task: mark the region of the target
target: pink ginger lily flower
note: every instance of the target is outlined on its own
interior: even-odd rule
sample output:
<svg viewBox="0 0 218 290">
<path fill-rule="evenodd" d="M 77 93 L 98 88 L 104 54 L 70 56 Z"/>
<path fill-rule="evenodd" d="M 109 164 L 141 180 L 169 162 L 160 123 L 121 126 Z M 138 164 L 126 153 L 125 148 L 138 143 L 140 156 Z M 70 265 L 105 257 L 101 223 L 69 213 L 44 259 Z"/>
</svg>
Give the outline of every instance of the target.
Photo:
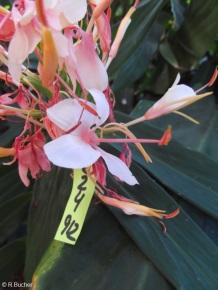
<svg viewBox="0 0 218 290">
<path fill-rule="evenodd" d="M 14 5 L 12 9 L 11 15 L 15 25 L 15 32 L 10 43 L 8 53 L 8 63 L 9 71 L 14 80 L 18 82 L 20 81 L 22 64 L 27 58 L 29 54 L 33 52 L 37 45 L 42 39 L 42 34 L 40 30 L 40 14 L 38 18 L 35 1 L 25 0 L 20 2 L 18 7 Z M 65 56 L 66 48 L 65 50 L 60 48 L 60 43 L 62 46 L 64 41 L 66 46 L 67 39 L 59 32 L 67 26 L 71 26 L 75 24 L 83 18 L 87 10 L 87 2 L 84 0 L 54 0 L 52 1 L 43 1 L 43 15 L 46 15 L 47 24 L 54 34 L 54 40 L 61 57 Z M 16 0 L 14 4 L 18 4 Z"/>
<path fill-rule="evenodd" d="M 199 95 L 196 95 L 196 92 L 190 87 L 186 85 L 182 84 L 178 84 L 180 80 L 180 74 L 178 74 L 172 86 L 168 90 L 162 98 L 158 101 L 145 113 L 144 118 L 146 120 L 148 120 L 156 118 L 165 114 L 167 114 L 178 110 L 202 98 L 211 94 L 211 92 Z"/>
<path fill-rule="evenodd" d="M 168 219 L 171 218 L 175 217 L 179 213 L 179 209 L 178 209 L 173 212 L 174 213 L 166 214 L 164 210 L 160 210 L 144 206 L 126 198 L 122 197 L 115 193 L 111 192 L 110 193 L 110 197 L 97 193 L 98 198 L 104 203 L 110 206 L 116 207 L 120 209 L 128 215 L 129 215 L 150 216 L 162 219 L 164 217 Z"/>
<path fill-rule="evenodd" d="M 0 157 L 14 156 L 14 159 L 10 162 L 3 164 L 5 165 L 9 165 L 13 163 L 18 159 L 18 171 L 21 179 L 25 186 L 29 186 L 30 182 L 27 176 L 29 170 L 30 170 L 31 176 L 35 179 L 40 174 L 41 170 L 47 171 L 51 170 L 49 161 L 45 155 L 43 148 L 45 141 L 45 136 L 40 131 L 35 134 L 31 136 L 27 136 L 25 139 L 20 136 L 16 138 L 12 148 L 0 148 Z"/>
<path fill-rule="evenodd" d="M 69 99 L 61 101 L 47 110 L 47 116 L 52 122 L 66 132 L 66 134 L 48 143 L 44 147 L 45 153 L 50 161 L 56 165 L 62 167 L 75 169 L 88 167 L 95 163 L 101 156 L 105 162 L 110 173 L 122 180 L 131 185 L 137 184 L 138 182 L 124 162 L 117 157 L 111 154 L 106 152 L 100 148 L 98 139 L 95 133 L 96 129 L 106 121 L 109 115 L 109 106 L 102 92 L 94 89 L 88 91 L 94 97 L 95 105 L 89 102 L 87 102 L 89 106 L 93 108 L 98 114 L 98 116 L 93 115 L 88 111 L 83 109 L 76 99 Z"/>
<path fill-rule="evenodd" d="M 196 123 L 199 123 L 190 117 L 182 113 L 177 111 L 178 110 L 187 106 L 207 96 L 212 94 L 212 92 L 209 92 L 202 94 L 197 95 L 196 93 L 206 87 L 211 85 L 212 81 L 210 81 L 207 85 L 195 92 L 192 88 L 186 85 L 182 84 L 178 84 L 180 80 L 180 74 L 178 74 L 173 84 L 164 95 L 161 99 L 160 99 L 141 117 L 137 119 L 125 124 L 127 127 L 146 120 L 150 120 L 161 116 L 170 113 L 175 112 L 187 118 Z M 216 76 L 217 78 L 217 71 L 215 71 L 213 78 L 213 83 Z"/>
</svg>

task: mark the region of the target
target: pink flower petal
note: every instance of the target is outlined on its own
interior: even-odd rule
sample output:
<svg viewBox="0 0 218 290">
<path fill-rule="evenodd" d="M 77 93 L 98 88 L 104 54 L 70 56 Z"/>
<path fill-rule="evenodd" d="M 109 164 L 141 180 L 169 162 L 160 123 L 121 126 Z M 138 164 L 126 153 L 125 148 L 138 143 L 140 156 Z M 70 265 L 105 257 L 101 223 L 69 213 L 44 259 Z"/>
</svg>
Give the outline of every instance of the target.
<svg viewBox="0 0 218 290">
<path fill-rule="evenodd" d="M 95 146 L 96 150 L 100 152 L 102 157 L 104 160 L 107 166 L 110 173 L 116 176 L 121 180 L 125 182 L 130 185 L 134 185 L 139 183 L 137 181 L 136 179 L 132 174 L 128 167 L 127 167 L 125 163 L 115 156 L 106 152 L 98 147 L 99 146 Z"/>
<path fill-rule="evenodd" d="M 92 38 L 92 35 L 87 35 L 86 33 L 82 33 L 82 41 L 77 45 L 76 45 L 74 49 L 77 60 L 78 65 L 77 66 L 77 71 L 84 86 L 87 90 L 92 89 L 96 89 L 100 91 L 104 91 L 107 88 L 108 84 L 108 78 L 106 70 L 103 64 L 96 53 L 95 49 L 95 45 Z"/>
<path fill-rule="evenodd" d="M 50 161 L 56 165 L 61 167 L 74 169 L 87 167 L 91 165 L 96 161 L 97 161 L 101 154 L 90 146 L 88 143 L 78 136 L 73 136 L 72 134 L 68 134 L 60 137 L 46 144 L 44 148 L 45 153 Z"/>
<path fill-rule="evenodd" d="M 149 120 L 160 116 L 177 110 L 178 109 L 182 106 L 185 105 L 188 100 L 184 101 L 181 100 L 190 96 L 195 96 L 196 94 L 192 88 L 183 84 L 177 85 L 180 79 L 180 75 L 178 74 L 171 88 L 168 89 L 168 90 L 163 97 L 154 104 L 146 113 L 144 117 L 147 120 Z M 171 102 L 178 101 L 180 100 L 182 101 L 177 103 L 173 104 Z"/>
<path fill-rule="evenodd" d="M 18 82 L 20 81 L 22 63 L 26 60 L 28 56 L 34 49 L 38 43 L 41 39 L 41 37 L 39 33 L 34 29 L 31 23 L 27 24 L 29 25 L 23 26 L 17 26 L 16 32 L 10 43 L 8 51 L 8 65 L 9 71 L 12 77 Z"/>
<path fill-rule="evenodd" d="M 109 113 L 109 105 L 104 94 L 100 91 L 96 89 L 90 89 L 89 92 L 92 96 L 95 102 L 96 106 L 96 110 L 100 118 L 101 119 L 95 117 L 95 121 L 93 122 L 97 125 L 94 127 L 98 127 L 102 124 L 108 119 Z"/>
</svg>

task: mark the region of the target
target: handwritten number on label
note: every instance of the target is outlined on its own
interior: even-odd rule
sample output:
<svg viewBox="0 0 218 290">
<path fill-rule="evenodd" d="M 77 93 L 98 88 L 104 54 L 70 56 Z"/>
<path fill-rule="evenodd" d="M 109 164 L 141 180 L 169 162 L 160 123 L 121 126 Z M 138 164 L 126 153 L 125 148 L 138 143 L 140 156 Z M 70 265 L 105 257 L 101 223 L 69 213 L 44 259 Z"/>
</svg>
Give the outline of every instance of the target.
<svg viewBox="0 0 218 290">
<path fill-rule="evenodd" d="M 65 227 L 64 228 L 61 232 L 61 236 L 62 235 L 66 232 L 66 235 L 69 240 L 73 241 L 77 240 L 71 236 L 78 230 L 79 226 L 79 224 L 75 222 L 75 220 L 72 221 L 72 216 L 69 214 L 68 214 L 65 219 L 64 223 Z"/>
</svg>

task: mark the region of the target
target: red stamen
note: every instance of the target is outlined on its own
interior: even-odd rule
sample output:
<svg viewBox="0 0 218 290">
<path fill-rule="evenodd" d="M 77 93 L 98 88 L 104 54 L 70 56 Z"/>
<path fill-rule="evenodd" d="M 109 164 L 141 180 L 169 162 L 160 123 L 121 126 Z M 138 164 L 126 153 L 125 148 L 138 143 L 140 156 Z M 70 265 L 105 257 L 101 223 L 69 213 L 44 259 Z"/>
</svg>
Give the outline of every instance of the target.
<svg viewBox="0 0 218 290">
<path fill-rule="evenodd" d="M 137 8 L 138 4 L 139 6 L 140 0 L 136 0 L 134 4 L 134 7 Z"/>
<path fill-rule="evenodd" d="M 78 100 L 78 103 L 86 110 L 95 116 L 98 116 L 98 113 L 90 106 L 86 103 L 80 100 Z"/>
<path fill-rule="evenodd" d="M 109 22 L 111 18 L 111 15 L 112 11 L 110 7 L 108 7 L 106 15 L 108 19 Z"/>
<path fill-rule="evenodd" d="M 169 214 L 163 214 L 163 217 L 167 218 L 165 219 L 169 219 L 173 218 L 178 215 L 180 211 L 179 208 L 177 209 L 173 212 Z"/>
<path fill-rule="evenodd" d="M 79 121 L 76 125 L 66 132 L 66 134 L 68 134 L 72 132 L 77 128 L 79 127 L 79 125 L 83 122 Z"/>
<path fill-rule="evenodd" d="M 208 84 L 209 87 L 212 86 L 217 78 L 218 74 L 218 67 L 216 67 L 216 68 L 211 79 Z"/>
<path fill-rule="evenodd" d="M 165 224 L 163 222 L 159 221 L 157 222 L 161 225 L 163 232 L 163 234 L 165 234 L 167 230 Z"/>
<path fill-rule="evenodd" d="M 168 128 L 163 135 L 163 136 L 158 144 L 160 146 L 167 145 L 170 141 L 172 138 L 172 127 L 170 126 L 168 126 Z"/>
</svg>

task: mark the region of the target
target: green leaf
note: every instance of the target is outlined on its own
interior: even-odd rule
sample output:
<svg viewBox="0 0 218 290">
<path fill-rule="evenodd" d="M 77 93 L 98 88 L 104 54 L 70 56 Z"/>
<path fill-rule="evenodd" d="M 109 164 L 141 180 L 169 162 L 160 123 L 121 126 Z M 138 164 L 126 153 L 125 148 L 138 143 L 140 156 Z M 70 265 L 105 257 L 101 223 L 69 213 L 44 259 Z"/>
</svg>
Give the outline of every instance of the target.
<svg viewBox="0 0 218 290">
<path fill-rule="evenodd" d="M 25 238 L 20 238 L 0 248 L 0 258 L 1 262 L 0 269 L 0 283 L 5 282 L 11 282 L 12 280 L 14 275 L 18 273 L 18 271 L 22 271 L 24 265 L 25 255 Z"/>
<path fill-rule="evenodd" d="M 149 218 L 145 220 L 139 217 L 127 217 L 117 210 L 111 209 L 116 217 L 128 233 L 138 246 L 148 257 L 168 280 L 178 289 L 216 289 L 218 286 L 218 277 L 216 269 L 218 265 L 218 252 L 217 248 L 214 244 L 182 210 L 178 216 L 173 219 L 164 221 L 168 231 L 165 235 L 161 233 L 160 229 L 155 221 Z M 125 194 L 128 198 L 135 199 L 142 204 L 157 208 L 166 209 L 168 212 L 177 206 L 170 198 L 155 182 L 151 182 L 145 172 L 133 163 L 132 171 L 139 181 L 140 186 L 136 186 L 131 188 L 125 185 L 119 186 L 119 194 L 123 195 Z M 111 185 L 116 187 L 116 182 L 111 180 Z"/>
<path fill-rule="evenodd" d="M 183 0 L 171 0 L 171 9 L 173 13 L 174 17 L 174 24 L 173 26 L 175 30 L 179 29 L 179 28 L 184 21 L 185 17 L 185 9 L 187 5 L 185 1 Z"/>
<path fill-rule="evenodd" d="M 191 1 L 188 9 L 186 15 L 185 20 L 175 36 L 170 41 L 172 49 L 175 55 L 180 66 L 185 68 L 190 69 L 192 65 L 204 55 L 214 40 L 217 34 L 218 18 L 218 8 L 216 0 L 209 0 L 205 2 L 204 0 L 200 0 L 196 1 Z"/>
<path fill-rule="evenodd" d="M 91 205 L 81 234 L 76 245 L 72 246 L 53 240 L 64 210 L 68 198 L 71 191 L 72 184 L 72 180 L 69 174 L 71 171 L 55 167 L 52 172 L 45 174 L 42 179 L 37 181 L 33 197 L 33 202 L 35 206 L 30 208 L 30 217 L 28 225 L 27 259 L 25 272 L 27 281 L 30 282 L 34 271 L 42 255 L 51 242 L 51 245 L 37 268 L 34 278 L 35 289 L 42 289 L 48 286 L 57 289 L 63 288 L 68 289 L 82 289 L 85 285 L 89 285 L 89 289 L 107 289 L 113 285 L 114 289 L 120 288 L 125 290 L 128 285 L 142 285 L 152 286 L 154 279 L 160 289 L 173 289 L 165 279 L 137 248 L 125 233 L 108 211 L 108 210 L 99 205 Z M 140 268 L 127 277 L 126 273 L 132 269 L 133 266 Z"/>
<path fill-rule="evenodd" d="M 30 193 L 26 193 L 16 197 L 5 203 L 0 206 L 0 229 L 1 233 L 0 244 L 4 242 L 12 233 L 19 228 L 27 214 L 27 210 L 30 202 L 31 195 Z"/>
<path fill-rule="evenodd" d="M 148 32 L 139 44 L 135 51 L 131 55 L 124 64 L 120 66 L 118 74 L 112 86 L 113 92 L 119 91 L 128 84 L 129 87 L 132 83 L 136 80 L 145 72 L 152 59 L 153 55 L 156 51 L 158 47 L 160 38 L 163 31 L 163 28 L 161 24 L 157 22 L 154 22 Z"/>
<path fill-rule="evenodd" d="M 181 110 L 184 113 L 200 122 L 201 124 L 197 125 L 182 117 L 172 113 L 150 121 L 148 123 L 164 131 L 170 123 L 172 125 L 173 129 L 172 128 L 173 139 L 192 149 L 206 154 L 214 161 L 218 163 L 218 156 L 217 152 L 218 142 L 218 134 L 217 130 L 218 124 L 218 113 L 215 104 L 214 96 L 210 96 L 193 104 L 188 107 Z M 153 102 L 144 100 L 139 102 L 133 111 L 131 115 L 135 118 L 142 116 L 146 111 L 150 107 L 153 105 Z"/>
<path fill-rule="evenodd" d="M 112 76 L 118 71 L 121 65 L 123 65 L 138 48 L 152 24 L 156 19 L 166 2 L 165 0 L 142 0 L 136 11 L 133 15 L 131 24 L 128 28 L 124 38 L 122 42 L 118 53 L 115 59 L 111 64 L 109 68 L 109 75 Z"/>
<path fill-rule="evenodd" d="M 168 146 L 160 147 L 155 144 L 154 145 L 150 144 L 144 146 L 145 149 L 150 156 L 153 162 L 151 163 L 146 163 L 141 154 L 135 147 L 131 146 L 132 150 L 132 158 L 141 165 L 160 182 L 165 186 L 206 213 L 217 219 L 218 217 L 217 207 L 218 201 L 218 165 L 211 160 L 205 155 L 186 148 L 175 141 L 171 141 Z M 136 126 L 131 128 L 131 130 L 137 138 L 160 139 L 163 133 L 158 129 L 146 123 L 141 123 Z M 117 121 L 125 123 L 130 121 L 132 118 L 121 113 L 116 113 Z M 118 144 L 113 146 L 117 148 L 121 148 Z"/>
<path fill-rule="evenodd" d="M 137 289 L 140 287 L 151 290 L 154 285 L 159 289 L 169 290 L 173 288 L 131 240 L 107 210 L 99 205 L 91 205 L 91 209 L 77 244 L 73 246 L 56 241 L 53 241 L 43 258 L 34 275 L 34 290 L 50 288 L 53 289 L 86 289 L 88 284 L 90 289 Z"/>
<path fill-rule="evenodd" d="M 33 280 L 33 289 L 77 289 L 82 289 L 88 284 L 90 289 L 128 289 L 128 284 L 131 289 L 141 286 L 146 289 L 173 289 L 161 276 L 156 268 L 178 289 L 186 289 L 190 287 L 194 289 L 212 289 L 218 287 L 216 274 L 218 253 L 216 246 L 183 211 L 175 219 L 163 221 L 167 228 L 167 233 L 163 234 L 160 226 L 153 219 L 144 217 L 128 216 L 116 209 L 110 209 L 125 229 L 130 237 L 129 239 L 107 210 L 98 205 L 92 205 L 80 236 L 75 246 L 67 245 L 57 241 L 52 241 L 58 225 L 53 222 L 51 216 L 59 215 L 60 205 L 59 201 L 64 199 L 61 183 L 68 186 L 69 171 L 57 168 L 52 172 L 47 174 L 38 182 L 37 191 L 37 210 L 32 213 L 34 220 L 38 219 L 38 227 L 33 227 L 34 223 L 29 223 L 29 234 L 32 238 L 27 251 L 30 260 L 30 251 L 33 258 L 38 251 L 42 253 L 43 241 L 48 241 L 48 235 L 51 243 L 35 272 Z M 170 212 L 179 207 L 172 198 L 137 165 L 133 164 L 131 169 L 139 181 L 140 185 L 132 187 L 118 183 L 111 178 L 108 182 L 110 186 L 117 189 L 119 194 L 126 196 L 148 206 L 166 210 Z M 59 187 L 55 186 L 50 180 L 59 181 Z M 38 189 L 46 187 L 49 195 Z M 47 206 L 47 212 L 43 207 L 44 202 Z M 62 214 L 64 210 L 61 201 Z M 132 242 L 131 239 L 135 240 L 135 246 Z M 137 271 L 130 271 L 136 267 Z M 110 152 L 115 153 L 113 148 Z M 58 196 L 61 191 L 62 197 Z M 70 191 L 64 193 L 69 195 Z M 35 253 L 31 250 L 35 248 Z"/>
</svg>

